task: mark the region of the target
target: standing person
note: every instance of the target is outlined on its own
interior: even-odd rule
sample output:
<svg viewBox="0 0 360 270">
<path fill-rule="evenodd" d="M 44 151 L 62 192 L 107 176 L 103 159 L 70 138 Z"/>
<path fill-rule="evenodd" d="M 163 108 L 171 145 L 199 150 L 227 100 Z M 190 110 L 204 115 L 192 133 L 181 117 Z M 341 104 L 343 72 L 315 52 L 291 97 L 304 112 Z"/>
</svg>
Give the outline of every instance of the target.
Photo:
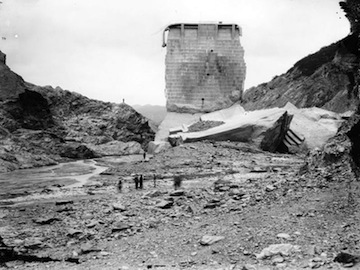
<svg viewBox="0 0 360 270">
<path fill-rule="evenodd" d="M 123 185 L 122 179 L 119 179 L 117 186 L 119 194 L 120 192 L 121 194 Z"/>
<path fill-rule="evenodd" d="M 143 159 L 146 160 L 146 152 L 144 151 L 143 155 Z"/>
<path fill-rule="evenodd" d="M 135 187 L 135 189 L 138 189 L 139 185 L 139 179 L 137 175 L 134 177 Z"/>
<path fill-rule="evenodd" d="M 139 180 L 139 188 L 142 189 L 143 189 L 143 176 L 141 173 Z"/>
<path fill-rule="evenodd" d="M 183 178 L 182 177 L 182 176 L 177 175 L 173 177 L 175 178 L 173 180 L 174 184 L 174 189 L 176 190 L 180 188 L 182 183 Z"/>
<path fill-rule="evenodd" d="M 156 174 L 154 174 L 153 177 L 154 188 L 156 188 Z"/>
</svg>

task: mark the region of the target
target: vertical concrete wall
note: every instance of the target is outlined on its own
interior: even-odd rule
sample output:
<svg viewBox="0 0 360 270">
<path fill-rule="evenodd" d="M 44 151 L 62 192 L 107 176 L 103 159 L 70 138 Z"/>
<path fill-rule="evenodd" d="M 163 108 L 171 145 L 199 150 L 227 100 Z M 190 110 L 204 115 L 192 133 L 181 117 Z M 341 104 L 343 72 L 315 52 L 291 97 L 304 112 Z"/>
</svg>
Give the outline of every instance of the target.
<svg viewBox="0 0 360 270">
<path fill-rule="evenodd" d="M 166 88 L 167 110 L 177 112 L 209 112 L 228 107 L 237 101 L 241 99 L 245 77 L 246 68 L 244 60 L 244 51 L 240 43 L 239 37 L 241 33 L 241 29 L 235 24 L 178 24 L 169 26 L 166 45 L 167 51 L 165 63 L 166 65 Z"/>
</svg>

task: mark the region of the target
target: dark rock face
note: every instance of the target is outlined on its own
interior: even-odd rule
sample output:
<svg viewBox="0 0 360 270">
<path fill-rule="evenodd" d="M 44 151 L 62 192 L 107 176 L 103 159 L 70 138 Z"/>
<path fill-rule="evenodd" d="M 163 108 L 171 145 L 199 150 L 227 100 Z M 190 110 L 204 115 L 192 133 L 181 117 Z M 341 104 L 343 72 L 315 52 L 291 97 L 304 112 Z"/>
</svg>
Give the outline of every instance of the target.
<svg viewBox="0 0 360 270">
<path fill-rule="evenodd" d="M 0 65 L 0 102 L 6 100 L 13 99 L 17 99 L 19 94 L 24 92 L 25 90 L 24 80 L 18 75 L 11 71 L 9 67 L 5 65 L 5 56 L 1 51 L 0 53 L 0 60 L 1 58 Z"/>
<path fill-rule="evenodd" d="M 22 128 L 33 129 L 37 130 L 49 128 L 54 125 L 52 117 L 49 106 L 45 98 L 40 94 L 34 91 L 26 90 L 22 93 L 21 93 L 15 101 L 10 101 L 5 103 L 4 106 L 5 110 L 9 113 L 14 120 L 19 123 Z"/>
<path fill-rule="evenodd" d="M 356 84 L 357 71 L 359 67 L 358 44 L 357 34 L 352 34 L 337 42 L 321 49 L 321 50 L 302 59 L 295 64 L 287 73 L 277 76 L 269 82 L 251 88 L 246 91 L 243 97 L 243 106 L 248 110 L 252 110 L 275 107 L 282 107 L 289 101 L 300 108 L 310 107 L 314 106 L 337 112 L 344 112 L 348 110 L 354 110 L 358 102 L 358 90 Z"/>
</svg>

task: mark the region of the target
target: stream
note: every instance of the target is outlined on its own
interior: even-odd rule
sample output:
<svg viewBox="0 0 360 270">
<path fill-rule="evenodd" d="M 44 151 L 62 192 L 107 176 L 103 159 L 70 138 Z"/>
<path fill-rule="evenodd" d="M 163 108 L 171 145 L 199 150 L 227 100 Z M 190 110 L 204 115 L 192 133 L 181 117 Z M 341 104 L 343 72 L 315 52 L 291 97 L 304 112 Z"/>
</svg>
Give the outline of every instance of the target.
<svg viewBox="0 0 360 270">
<path fill-rule="evenodd" d="M 81 187 L 88 182 L 91 178 L 99 175 L 109 167 L 97 165 L 96 161 L 92 160 L 81 160 L 73 162 L 63 163 L 57 165 L 44 167 L 19 170 L 0 174 L 0 200 L 4 200 L 17 198 L 27 196 L 34 193 L 44 193 L 44 190 L 50 190 L 54 191 L 62 189 L 67 189 L 69 190 Z M 42 194 L 36 196 L 42 198 Z"/>
</svg>

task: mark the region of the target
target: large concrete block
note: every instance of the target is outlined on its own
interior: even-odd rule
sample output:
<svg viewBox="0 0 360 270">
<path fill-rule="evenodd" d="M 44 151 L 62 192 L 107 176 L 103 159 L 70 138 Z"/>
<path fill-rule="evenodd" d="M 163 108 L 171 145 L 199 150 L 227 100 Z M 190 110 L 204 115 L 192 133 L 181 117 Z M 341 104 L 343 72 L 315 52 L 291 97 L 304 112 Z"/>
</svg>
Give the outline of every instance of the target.
<svg viewBox="0 0 360 270">
<path fill-rule="evenodd" d="M 177 112 L 208 112 L 228 107 L 238 100 L 233 101 L 237 98 L 241 99 L 245 77 L 245 72 L 246 66 L 243 58 L 244 52 L 240 44 L 239 34 L 242 32 L 236 24 L 175 24 L 169 26 L 168 29 L 166 64 L 166 76 L 167 110 Z"/>
</svg>

